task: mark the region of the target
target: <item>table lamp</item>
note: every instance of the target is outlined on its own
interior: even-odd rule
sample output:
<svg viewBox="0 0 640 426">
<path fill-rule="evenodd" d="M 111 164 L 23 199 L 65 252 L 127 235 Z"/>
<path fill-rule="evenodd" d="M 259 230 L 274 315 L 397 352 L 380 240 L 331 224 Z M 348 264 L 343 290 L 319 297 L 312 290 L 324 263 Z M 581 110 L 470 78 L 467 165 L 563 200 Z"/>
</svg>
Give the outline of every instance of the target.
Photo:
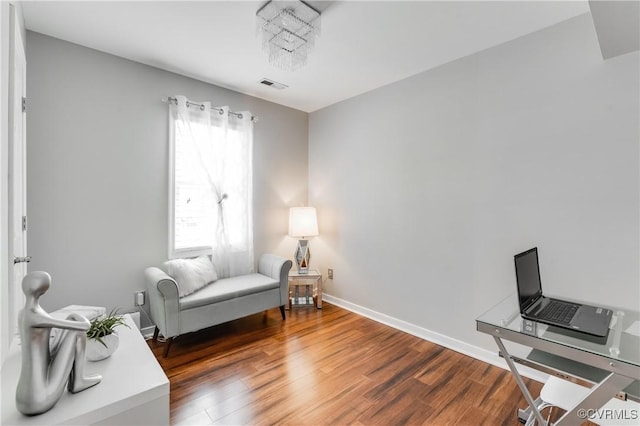
<svg viewBox="0 0 640 426">
<path fill-rule="evenodd" d="M 310 250 L 306 238 L 318 235 L 318 230 L 316 210 L 314 207 L 296 207 L 290 208 L 289 223 L 289 236 L 298 238 L 298 244 L 294 256 L 298 269 L 298 274 L 307 274 L 309 270 Z"/>
</svg>

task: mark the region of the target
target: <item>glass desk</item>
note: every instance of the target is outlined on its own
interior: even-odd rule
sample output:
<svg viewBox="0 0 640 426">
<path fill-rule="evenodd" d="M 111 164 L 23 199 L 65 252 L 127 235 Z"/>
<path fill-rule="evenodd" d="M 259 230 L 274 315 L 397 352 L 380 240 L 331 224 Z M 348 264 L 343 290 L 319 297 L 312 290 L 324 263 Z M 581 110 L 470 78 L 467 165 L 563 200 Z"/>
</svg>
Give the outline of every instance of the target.
<svg viewBox="0 0 640 426">
<path fill-rule="evenodd" d="M 589 393 L 572 409 L 567 411 L 555 424 L 581 424 L 585 419 L 578 414 L 590 410 L 600 408 L 613 397 L 624 399 L 640 400 L 640 314 L 636 311 L 632 311 L 604 306 L 613 310 L 613 316 L 608 337 L 605 344 L 585 340 L 586 336 L 563 330 L 550 326 L 522 319 L 519 312 L 516 294 L 513 294 L 476 319 L 477 330 L 492 336 L 514 377 L 533 415 L 539 424 L 546 424 L 516 367 L 515 362 L 520 363 L 569 380 L 592 386 Z M 503 340 L 514 342 L 533 349 L 527 357 L 523 358 L 514 357 L 508 353 Z"/>
</svg>

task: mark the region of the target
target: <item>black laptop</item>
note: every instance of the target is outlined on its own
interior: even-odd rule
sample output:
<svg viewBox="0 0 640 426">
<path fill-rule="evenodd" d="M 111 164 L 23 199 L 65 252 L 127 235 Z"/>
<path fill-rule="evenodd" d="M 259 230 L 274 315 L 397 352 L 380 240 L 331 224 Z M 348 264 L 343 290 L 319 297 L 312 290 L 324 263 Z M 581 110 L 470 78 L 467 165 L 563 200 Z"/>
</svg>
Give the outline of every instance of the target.
<svg viewBox="0 0 640 426">
<path fill-rule="evenodd" d="M 521 253 L 517 254 L 514 257 L 520 311 L 523 318 L 551 325 L 563 329 L 578 332 L 570 335 L 580 338 L 581 333 L 601 338 L 594 341 L 606 341 L 613 312 L 609 309 L 544 297 L 542 291 L 539 268 L 537 247 Z"/>
</svg>

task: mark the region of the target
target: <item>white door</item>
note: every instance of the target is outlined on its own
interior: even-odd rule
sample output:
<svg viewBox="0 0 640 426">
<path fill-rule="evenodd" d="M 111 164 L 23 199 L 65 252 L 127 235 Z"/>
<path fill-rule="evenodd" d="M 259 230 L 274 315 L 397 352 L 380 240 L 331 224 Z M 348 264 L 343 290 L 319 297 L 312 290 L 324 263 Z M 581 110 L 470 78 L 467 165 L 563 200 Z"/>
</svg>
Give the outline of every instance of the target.
<svg viewBox="0 0 640 426">
<path fill-rule="evenodd" d="M 24 297 L 21 287 L 22 278 L 26 275 L 28 258 L 27 253 L 26 184 L 26 116 L 23 106 L 23 100 L 26 96 L 26 60 L 23 41 L 20 29 L 16 22 L 15 11 L 11 7 L 11 29 L 12 39 L 10 49 L 9 95 L 9 181 L 8 207 L 9 233 L 9 265 L 13 265 L 13 271 L 10 271 L 9 300 L 9 313 L 10 329 L 12 333 L 17 331 L 17 313 L 24 305 Z"/>
</svg>

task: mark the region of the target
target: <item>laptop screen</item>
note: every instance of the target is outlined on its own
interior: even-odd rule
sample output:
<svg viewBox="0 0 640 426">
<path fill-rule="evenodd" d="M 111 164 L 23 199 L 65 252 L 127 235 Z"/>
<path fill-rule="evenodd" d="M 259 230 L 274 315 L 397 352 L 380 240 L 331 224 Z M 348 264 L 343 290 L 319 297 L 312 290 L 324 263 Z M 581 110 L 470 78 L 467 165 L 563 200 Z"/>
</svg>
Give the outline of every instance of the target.
<svg viewBox="0 0 640 426">
<path fill-rule="evenodd" d="M 518 294 L 521 313 L 524 313 L 531 303 L 537 299 L 542 293 L 537 250 L 537 247 L 531 249 L 516 255 L 514 257 Z"/>
</svg>

